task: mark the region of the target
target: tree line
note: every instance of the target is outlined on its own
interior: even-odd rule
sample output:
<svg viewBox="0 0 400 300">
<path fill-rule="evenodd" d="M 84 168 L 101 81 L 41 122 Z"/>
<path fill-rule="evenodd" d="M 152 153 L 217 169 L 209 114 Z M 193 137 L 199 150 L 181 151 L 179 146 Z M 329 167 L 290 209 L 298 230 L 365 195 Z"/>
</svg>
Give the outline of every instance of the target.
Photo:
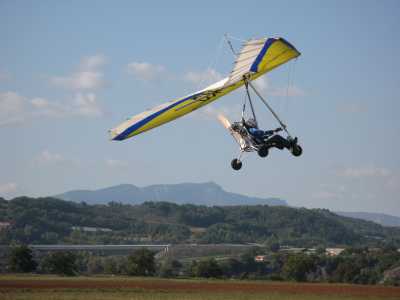
<svg viewBox="0 0 400 300">
<path fill-rule="evenodd" d="M 31 272 L 57 274 L 67 276 L 99 274 L 106 274 L 140 276 L 154 276 L 170 278 L 222 278 L 272 280 L 285 280 L 303 282 L 334 282 L 360 284 L 384 284 L 400 286 L 400 253 L 394 248 L 375 249 L 361 248 L 348 248 L 336 257 L 327 256 L 323 250 L 311 255 L 304 253 L 291 254 L 278 252 L 268 252 L 264 257 L 264 261 L 259 262 L 255 261 L 255 256 L 265 252 L 259 248 L 252 248 L 239 256 L 221 259 L 211 257 L 197 260 L 181 261 L 168 257 L 160 260 L 156 260 L 153 252 L 145 248 L 137 250 L 126 256 L 97 256 L 86 253 L 76 253 L 65 251 L 50 252 L 38 261 L 29 247 L 23 245 L 13 247 L 9 254 L 8 267 L 8 272 Z"/>
<path fill-rule="evenodd" d="M 116 274 L 138 276 L 154 276 L 156 271 L 156 266 L 153 252 L 145 248 L 139 249 L 127 256 L 112 256 L 106 257 L 93 255 L 87 252 L 80 252 L 76 253 L 71 251 L 52 251 L 47 253 L 43 256 L 35 257 L 32 249 L 25 245 L 13 246 L 10 252 L 6 269 L 2 272 L 31 273 L 54 274 L 66 276 L 75 276 L 81 274 Z"/>
</svg>

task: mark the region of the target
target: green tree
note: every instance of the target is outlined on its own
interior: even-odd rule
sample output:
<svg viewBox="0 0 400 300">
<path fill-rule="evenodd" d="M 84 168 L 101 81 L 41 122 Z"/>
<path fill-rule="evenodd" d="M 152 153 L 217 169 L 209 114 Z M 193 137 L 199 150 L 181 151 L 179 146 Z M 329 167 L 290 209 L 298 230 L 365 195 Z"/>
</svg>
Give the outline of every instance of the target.
<svg viewBox="0 0 400 300">
<path fill-rule="evenodd" d="M 103 273 L 104 269 L 104 267 L 103 262 L 101 258 L 97 256 L 93 256 L 91 255 L 88 260 L 87 266 L 87 270 L 89 274 L 94 274 Z"/>
<path fill-rule="evenodd" d="M 309 256 L 305 254 L 298 254 L 289 256 L 283 267 L 283 273 L 286 278 L 290 280 L 302 281 L 306 281 L 307 277 L 307 273 L 311 272 L 315 267 L 313 259 Z"/>
<path fill-rule="evenodd" d="M 62 275 L 69 276 L 75 276 L 78 270 L 77 263 L 77 257 L 74 253 L 66 251 L 60 251 L 58 252 L 51 253 L 43 260 L 43 270 L 47 272 Z"/>
<path fill-rule="evenodd" d="M 107 274 L 117 274 L 118 272 L 118 268 L 116 259 L 112 257 L 108 257 L 104 259 L 104 272 Z"/>
<path fill-rule="evenodd" d="M 238 260 L 234 258 L 230 258 L 226 260 L 225 260 L 221 263 L 221 267 L 225 276 L 227 276 L 231 277 L 237 275 L 239 275 L 243 270 L 243 264 Z"/>
<path fill-rule="evenodd" d="M 208 260 L 203 260 L 197 263 L 197 264 L 193 271 L 194 271 L 194 275 L 197 277 L 214 278 L 218 278 L 222 277 L 223 273 L 222 269 L 221 268 L 215 259 L 206 259 Z"/>
<path fill-rule="evenodd" d="M 16 272 L 31 272 L 36 270 L 37 264 L 35 260 L 33 258 L 32 250 L 28 247 L 25 245 L 22 245 L 12 248 L 9 259 L 9 263 L 11 271 Z"/>
<path fill-rule="evenodd" d="M 326 251 L 326 248 L 322 246 L 318 246 L 316 249 L 316 254 L 320 256 L 325 255 Z"/>
<path fill-rule="evenodd" d="M 138 250 L 137 250 L 132 254 L 128 256 L 127 267 L 127 274 L 135 276 L 150 276 L 154 275 L 155 271 L 155 266 L 154 253 L 147 249 L 143 248 Z"/>
<path fill-rule="evenodd" d="M 255 256 L 261 254 L 260 249 L 256 248 L 257 247 L 253 247 L 249 249 L 240 256 L 240 261 L 243 265 L 244 271 L 248 273 L 254 273 L 258 271 L 259 265 L 256 261 L 255 263 Z"/>
<path fill-rule="evenodd" d="M 182 267 L 182 265 L 179 261 L 175 260 L 168 259 L 161 264 L 158 274 L 160 277 L 164 277 L 168 278 L 177 276 L 178 275 L 179 275 L 180 270 Z"/>
</svg>

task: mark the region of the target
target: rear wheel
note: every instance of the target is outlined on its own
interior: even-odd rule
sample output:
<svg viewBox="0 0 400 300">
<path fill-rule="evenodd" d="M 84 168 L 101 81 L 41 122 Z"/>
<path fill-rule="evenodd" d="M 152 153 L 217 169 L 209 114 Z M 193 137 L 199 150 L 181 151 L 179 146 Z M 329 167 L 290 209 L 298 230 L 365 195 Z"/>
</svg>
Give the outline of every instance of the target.
<svg viewBox="0 0 400 300">
<path fill-rule="evenodd" d="M 231 165 L 234 170 L 240 170 L 242 166 L 242 162 L 238 159 L 234 158 L 236 159 L 234 159 L 231 161 Z"/>
<path fill-rule="evenodd" d="M 259 152 L 257 152 L 260 157 L 265 157 L 269 154 L 269 150 L 268 147 L 264 146 L 262 147 L 257 151 Z"/>
<path fill-rule="evenodd" d="M 303 151 L 301 146 L 299 145 L 295 145 L 291 148 L 291 153 L 295 156 L 297 156 L 295 157 L 301 156 Z"/>
</svg>

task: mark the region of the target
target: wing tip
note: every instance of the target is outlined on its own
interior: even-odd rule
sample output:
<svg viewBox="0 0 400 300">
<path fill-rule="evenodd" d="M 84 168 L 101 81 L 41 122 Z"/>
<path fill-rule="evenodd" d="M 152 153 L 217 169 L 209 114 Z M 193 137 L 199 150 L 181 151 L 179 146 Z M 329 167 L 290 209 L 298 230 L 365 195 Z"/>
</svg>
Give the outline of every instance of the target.
<svg viewBox="0 0 400 300">
<path fill-rule="evenodd" d="M 108 130 L 110 137 L 109 139 L 112 141 L 118 141 L 123 140 L 123 139 L 119 133 L 114 129 L 110 129 Z"/>
</svg>

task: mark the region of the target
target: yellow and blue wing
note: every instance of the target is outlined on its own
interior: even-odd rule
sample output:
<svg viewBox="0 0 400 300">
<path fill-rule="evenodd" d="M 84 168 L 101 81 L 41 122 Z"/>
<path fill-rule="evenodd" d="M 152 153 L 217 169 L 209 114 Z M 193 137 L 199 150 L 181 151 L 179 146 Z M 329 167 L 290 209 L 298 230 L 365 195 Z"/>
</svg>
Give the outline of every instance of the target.
<svg viewBox="0 0 400 300">
<path fill-rule="evenodd" d="M 144 132 L 176 119 L 214 101 L 220 97 L 238 88 L 244 84 L 245 77 L 249 80 L 253 80 L 265 73 L 270 71 L 275 68 L 300 55 L 296 48 L 282 38 L 270 38 L 266 39 L 248 40 L 243 46 L 241 51 L 238 56 L 233 69 L 228 77 L 200 91 L 179 99 L 171 101 L 134 116 L 116 127 L 110 130 L 112 140 L 123 140 Z"/>
</svg>

